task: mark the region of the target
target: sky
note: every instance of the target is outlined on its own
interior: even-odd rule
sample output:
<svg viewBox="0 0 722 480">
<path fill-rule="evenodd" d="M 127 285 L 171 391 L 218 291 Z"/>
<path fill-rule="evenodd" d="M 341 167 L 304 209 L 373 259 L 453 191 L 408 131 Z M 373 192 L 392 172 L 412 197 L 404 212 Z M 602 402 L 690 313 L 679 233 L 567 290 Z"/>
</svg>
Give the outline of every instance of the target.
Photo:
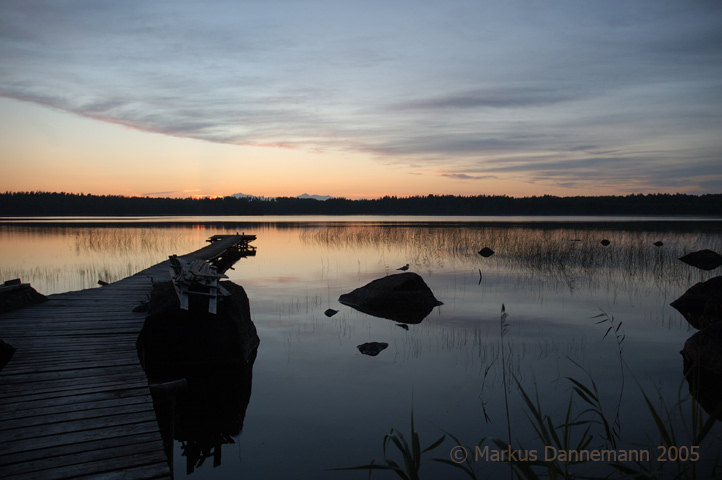
<svg viewBox="0 0 722 480">
<path fill-rule="evenodd" d="M 295 196 L 305 192 L 353 199 L 434 194 L 531 196 L 622 195 L 633 193 L 722 193 L 722 1 L 612 0 L 443 1 L 431 0 L 233 0 L 182 1 L 1 0 L 0 9 L 0 191 L 60 191 L 76 193 L 181 197 L 226 195 Z"/>
</svg>

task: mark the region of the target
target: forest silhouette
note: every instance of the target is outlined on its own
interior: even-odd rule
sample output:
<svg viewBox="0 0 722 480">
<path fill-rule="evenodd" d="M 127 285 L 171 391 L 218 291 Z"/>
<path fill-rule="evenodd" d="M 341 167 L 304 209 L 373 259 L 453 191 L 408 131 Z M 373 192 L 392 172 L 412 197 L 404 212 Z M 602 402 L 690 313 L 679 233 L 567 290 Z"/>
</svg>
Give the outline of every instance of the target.
<svg viewBox="0 0 722 480">
<path fill-rule="evenodd" d="M 42 192 L 8 192 L 0 194 L 0 216 L 128 216 L 185 215 L 211 216 L 244 215 L 460 215 L 471 216 L 536 215 L 722 215 L 722 194 L 691 195 L 687 194 L 634 194 L 623 196 L 588 196 L 560 197 L 548 195 L 517 198 L 508 196 L 469 196 L 435 195 L 400 197 L 386 196 L 376 199 L 353 200 L 342 198 L 334 198 L 324 201 L 291 197 L 265 198 L 247 197 L 197 198 L 163 198 Z"/>
</svg>

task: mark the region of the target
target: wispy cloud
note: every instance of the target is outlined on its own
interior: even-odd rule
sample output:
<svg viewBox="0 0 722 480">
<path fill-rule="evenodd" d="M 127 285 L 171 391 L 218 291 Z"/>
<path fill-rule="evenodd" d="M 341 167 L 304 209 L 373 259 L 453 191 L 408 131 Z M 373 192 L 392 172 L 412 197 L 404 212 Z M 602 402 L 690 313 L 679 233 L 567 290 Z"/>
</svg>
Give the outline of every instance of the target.
<svg viewBox="0 0 722 480">
<path fill-rule="evenodd" d="M 581 182 L 631 183 L 674 188 L 674 181 L 714 189 L 720 184 L 703 178 L 722 174 L 722 167 L 708 160 L 720 158 L 722 121 L 719 99 L 722 94 L 722 7 L 716 2 L 687 3 L 610 1 L 599 4 L 520 5 L 509 1 L 475 6 L 458 1 L 356 4 L 269 2 L 254 4 L 217 0 L 200 5 L 192 2 L 112 3 L 3 2 L 0 7 L 0 96 L 31 102 L 105 122 L 161 134 L 218 143 L 320 151 L 353 151 L 371 155 L 382 163 L 444 171 L 442 176 L 459 180 L 481 180 L 503 175 L 528 176 L 530 181 L 577 187 Z"/>
<path fill-rule="evenodd" d="M 498 178 L 492 175 L 472 175 L 461 173 L 441 173 L 440 176 L 450 178 L 461 180 L 482 180 Z"/>
</svg>

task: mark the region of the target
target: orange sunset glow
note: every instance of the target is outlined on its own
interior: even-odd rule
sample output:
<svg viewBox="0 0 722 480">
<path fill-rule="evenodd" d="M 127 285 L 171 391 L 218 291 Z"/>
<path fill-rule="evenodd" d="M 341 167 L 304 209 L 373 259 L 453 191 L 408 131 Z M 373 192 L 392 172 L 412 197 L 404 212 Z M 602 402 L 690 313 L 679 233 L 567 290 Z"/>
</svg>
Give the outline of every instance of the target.
<svg viewBox="0 0 722 480">
<path fill-rule="evenodd" d="M 0 70 L 0 188 L 4 191 L 48 191 L 154 197 L 295 196 L 306 193 L 353 199 L 434 194 L 531 196 L 622 195 L 633 193 L 719 193 L 722 189 L 719 92 L 720 48 L 716 40 L 722 9 L 712 4 L 674 8 L 649 2 L 645 15 L 623 1 L 607 7 L 554 5 L 524 9 L 502 3 L 483 8 L 452 2 L 410 11 L 395 5 L 366 10 L 356 4 L 333 10 L 316 4 L 296 13 L 295 4 L 285 15 L 266 5 L 228 7 L 223 13 L 189 4 L 175 7 L 170 21 L 164 6 L 114 5 L 101 8 L 61 7 L 45 1 L 43 9 L 9 1 L 0 6 L 0 56 L 3 66 Z"/>
</svg>

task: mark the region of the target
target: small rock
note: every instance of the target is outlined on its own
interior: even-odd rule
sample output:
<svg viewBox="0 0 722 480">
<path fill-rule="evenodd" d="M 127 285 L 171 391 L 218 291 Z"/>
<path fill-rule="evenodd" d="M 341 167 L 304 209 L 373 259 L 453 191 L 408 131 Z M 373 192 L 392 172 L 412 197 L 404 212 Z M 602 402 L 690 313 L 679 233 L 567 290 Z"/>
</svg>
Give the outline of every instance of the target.
<svg viewBox="0 0 722 480">
<path fill-rule="evenodd" d="M 663 242 L 659 241 L 653 243 L 654 246 L 659 247 L 663 246 Z"/>
<path fill-rule="evenodd" d="M 493 250 L 488 247 L 484 247 L 477 253 L 483 257 L 487 258 L 494 254 L 495 253 Z"/>
<path fill-rule="evenodd" d="M 388 347 L 388 343 L 382 342 L 369 342 L 360 345 L 357 347 L 360 352 L 365 355 L 374 356 L 378 355 L 380 352 Z"/>
<path fill-rule="evenodd" d="M 331 317 L 338 313 L 338 310 L 330 309 L 329 307 L 324 313 L 327 317 Z"/>
<path fill-rule="evenodd" d="M 606 246 L 610 245 L 611 242 L 607 239 L 604 239 L 600 242 L 602 246 Z"/>
</svg>

